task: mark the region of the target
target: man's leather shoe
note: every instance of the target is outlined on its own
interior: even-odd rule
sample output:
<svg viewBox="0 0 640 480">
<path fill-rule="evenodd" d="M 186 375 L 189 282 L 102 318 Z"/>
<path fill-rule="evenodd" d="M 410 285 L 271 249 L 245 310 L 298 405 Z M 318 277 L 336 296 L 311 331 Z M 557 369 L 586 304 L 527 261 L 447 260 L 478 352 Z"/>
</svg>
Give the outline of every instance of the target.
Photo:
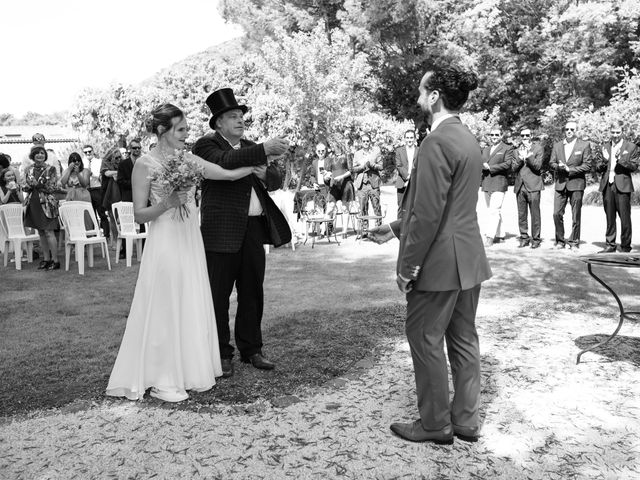
<svg viewBox="0 0 640 480">
<path fill-rule="evenodd" d="M 415 442 L 433 442 L 437 444 L 453 444 L 453 431 L 450 425 L 440 430 L 430 431 L 425 430 L 422 425 L 421 420 L 417 420 L 411 423 L 395 423 L 390 426 L 390 429 L 397 435 L 404 439 Z"/>
<path fill-rule="evenodd" d="M 232 361 L 232 359 L 228 358 L 223 358 L 221 359 L 222 369 L 222 377 L 227 378 L 232 376 L 234 372 L 234 367 Z"/>
<path fill-rule="evenodd" d="M 458 427 L 454 425 L 453 430 L 455 436 L 461 440 L 468 442 L 477 442 L 479 439 L 478 429 L 468 428 L 462 427 Z"/>
<path fill-rule="evenodd" d="M 607 246 L 607 247 L 597 253 L 615 253 L 616 251 L 616 247 L 614 246 Z"/>
<path fill-rule="evenodd" d="M 563 249 L 565 248 L 565 244 L 560 242 L 556 242 L 554 245 L 554 248 L 557 249 Z"/>
<path fill-rule="evenodd" d="M 532 242 L 531 247 L 533 249 L 539 248 L 540 246 L 540 242 L 534 242 L 536 241 Z"/>
<path fill-rule="evenodd" d="M 257 354 L 252 355 L 246 359 L 241 360 L 246 363 L 250 363 L 256 368 L 266 370 L 271 370 L 275 368 L 275 364 L 265 359 L 260 353 L 255 353 Z"/>
<path fill-rule="evenodd" d="M 529 240 L 521 239 L 519 244 L 518 248 L 523 248 L 529 246 L 530 242 Z"/>
<path fill-rule="evenodd" d="M 631 248 L 629 247 L 625 248 L 621 248 L 620 252 L 627 253 L 631 252 Z"/>
</svg>

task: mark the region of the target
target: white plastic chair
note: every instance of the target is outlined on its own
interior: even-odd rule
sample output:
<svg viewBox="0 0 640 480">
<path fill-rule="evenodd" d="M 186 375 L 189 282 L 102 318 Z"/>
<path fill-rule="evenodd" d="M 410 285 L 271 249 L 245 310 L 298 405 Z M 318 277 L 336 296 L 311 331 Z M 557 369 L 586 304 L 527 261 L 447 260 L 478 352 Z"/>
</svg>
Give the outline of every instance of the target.
<svg viewBox="0 0 640 480">
<path fill-rule="evenodd" d="M 98 225 L 94 210 L 90 202 L 74 201 L 66 202 L 59 207 L 60 218 L 66 231 L 65 246 L 65 270 L 69 270 L 71 244 L 75 245 L 75 256 L 78 264 L 79 274 L 84 275 L 84 262 L 85 246 L 89 245 L 89 252 L 88 259 L 89 267 L 93 267 L 93 245 L 97 244 L 101 245 L 103 258 L 106 256 L 109 270 L 111 270 L 109 254 L 105 255 L 105 251 L 108 251 L 108 245 L 106 239 L 98 229 L 87 231 L 85 223 L 85 212 L 89 212 L 88 213 L 94 226 Z M 88 236 L 89 232 L 95 233 L 95 236 Z"/>
<path fill-rule="evenodd" d="M 26 234 L 23 219 L 23 206 L 18 203 L 10 203 L 0 206 L 0 227 L 3 231 L 5 240 L 3 249 L 4 251 L 4 267 L 8 265 L 9 246 L 13 243 L 16 269 L 21 271 L 22 244 L 25 243 L 27 250 L 27 263 L 33 262 L 33 250 L 34 242 L 40 239 L 38 234 Z"/>
<path fill-rule="evenodd" d="M 134 210 L 132 202 L 117 202 L 112 204 L 112 209 L 114 217 L 116 221 L 118 236 L 116 244 L 116 263 L 118 263 L 123 238 L 125 239 L 126 251 L 126 266 L 130 268 L 132 257 L 133 243 L 135 240 L 136 248 L 136 257 L 139 262 L 141 258 L 143 245 L 143 239 L 147 239 L 147 233 L 138 231 L 137 225 L 134 219 Z"/>
</svg>

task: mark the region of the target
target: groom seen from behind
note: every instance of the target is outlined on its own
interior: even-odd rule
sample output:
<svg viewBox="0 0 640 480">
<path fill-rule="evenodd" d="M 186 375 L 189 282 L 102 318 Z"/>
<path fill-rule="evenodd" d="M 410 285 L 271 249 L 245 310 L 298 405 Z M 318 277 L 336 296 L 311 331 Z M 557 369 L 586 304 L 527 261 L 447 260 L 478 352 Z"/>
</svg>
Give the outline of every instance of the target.
<svg viewBox="0 0 640 480">
<path fill-rule="evenodd" d="M 287 221 L 266 191 L 279 189 L 282 181 L 276 165 L 268 165 L 268 157 L 283 155 L 290 146 L 284 138 L 273 138 L 259 145 L 244 138 L 244 115 L 248 109 L 245 105 L 239 105 L 231 88 L 214 91 L 205 101 L 212 113 L 209 125 L 215 132 L 199 139 L 194 146 L 193 153 L 226 169 L 233 169 L 246 166 L 256 166 L 255 173 L 236 181 L 205 180 L 202 184 L 201 225 L 215 311 L 224 378 L 233 375 L 233 347 L 230 343 L 229 299 L 235 283 L 238 304 L 235 322 L 235 342 L 243 362 L 251 363 L 255 368 L 271 370 L 275 365 L 263 357 L 261 323 L 264 303 L 263 288 L 265 269 L 264 244 L 282 245 L 291 241 L 291 233 Z"/>
<path fill-rule="evenodd" d="M 475 321 L 481 283 L 491 277 L 477 221 L 478 182 L 481 177 L 482 157 L 479 145 L 458 115 L 470 92 L 478 86 L 476 74 L 453 66 L 433 65 L 421 79 L 418 103 L 431 123 L 431 132 L 422 143 L 403 199 L 400 219 L 389 225 L 384 225 L 369 232 L 369 238 L 380 243 L 396 236 L 400 239 L 397 267 L 397 284 L 407 301 L 406 331 L 414 366 L 419 419 L 411 423 L 393 423 L 390 430 L 404 439 L 420 442 L 452 443 L 454 435 L 469 441 L 477 440 L 480 428 L 480 353 Z M 453 382 L 454 394 L 451 404 L 444 344 L 445 338 Z"/>
</svg>

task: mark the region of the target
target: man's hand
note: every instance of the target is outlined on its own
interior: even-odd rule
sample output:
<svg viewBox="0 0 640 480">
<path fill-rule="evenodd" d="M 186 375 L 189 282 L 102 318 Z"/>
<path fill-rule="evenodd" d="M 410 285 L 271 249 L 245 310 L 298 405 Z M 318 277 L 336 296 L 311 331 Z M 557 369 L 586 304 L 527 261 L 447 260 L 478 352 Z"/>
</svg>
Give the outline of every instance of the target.
<svg viewBox="0 0 640 480">
<path fill-rule="evenodd" d="M 368 234 L 367 238 L 372 241 L 378 244 L 381 244 L 386 242 L 395 237 L 389 224 L 384 224 L 368 230 L 367 234 Z"/>
<path fill-rule="evenodd" d="M 398 273 L 396 280 L 399 289 L 402 293 L 406 293 L 410 292 L 413 288 L 413 281 L 405 278 L 399 274 Z"/>
<path fill-rule="evenodd" d="M 266 165 L 262 165 L 260 166 L 254 166 L 253 169 L 253 174 L 255 174 L 258 178 L 264 182 L 266 181 L 266 177 L 267 167 Z"/>
<path fill-rule="evenodd" d="M 486 170 L 490 170 L 490 167 L 488 163 L 486 162 L 484 162 L 483 165 L 483 169 Z"/>
<path fill-rule="evenodd" d="M 267 156 L 275 155 L 277 156 L 286 153 L 289 147 L 289 141 L 282 137 L 277 137 L 268 140 L 263 143 L 264 150 Z"/>
</svg>

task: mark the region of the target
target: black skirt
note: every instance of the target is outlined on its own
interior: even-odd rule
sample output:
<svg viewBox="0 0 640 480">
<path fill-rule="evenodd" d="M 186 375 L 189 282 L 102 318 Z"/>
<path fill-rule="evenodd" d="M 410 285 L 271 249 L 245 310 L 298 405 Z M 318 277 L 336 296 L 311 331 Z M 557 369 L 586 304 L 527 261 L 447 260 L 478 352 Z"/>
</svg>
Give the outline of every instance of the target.
<svg viewBox="0 0 640 480">
<path fill-rule="evenodd" d="M 25 226 L 45 231 L 53 231 L 59 229 L 59 223 L 57 218 L 48 218 L 45 214 L 40 201 L 39 195 L 35 192 L 31 196 L 26 210 L 24 222 Z"/>
</svg>

